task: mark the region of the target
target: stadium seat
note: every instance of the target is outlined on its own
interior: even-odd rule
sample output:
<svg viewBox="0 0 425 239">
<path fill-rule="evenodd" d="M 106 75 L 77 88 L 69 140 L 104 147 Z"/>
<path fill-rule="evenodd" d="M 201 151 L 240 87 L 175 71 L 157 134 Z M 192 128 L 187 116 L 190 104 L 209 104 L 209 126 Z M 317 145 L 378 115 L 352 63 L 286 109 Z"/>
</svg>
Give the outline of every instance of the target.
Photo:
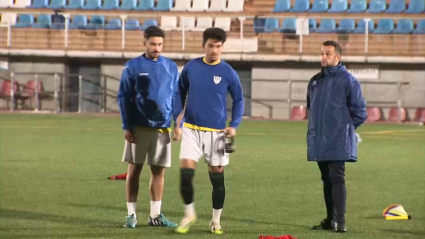
<svg viewBox="0 0 425 239">
<path fill-rule="evenodd" d="M 273 12 L 288 12 L 290 9 L 290 0 L 276 0 L 275 6 L 274 7 L 272 11 Z"/>
<path fill-rule="evenodd" d="M 328 6 L 329 6 L 328 0 L 314 0 L 312 7 L 309 11 L 310 12 L 326 12 L 328 10 Z"/>
<path fill-rule="evenodd" d="M 143 31 L 147 28 L 151 26 L 158 26 L 158 24 L 156 20 L 152 19 L 148 19 L 144 21 L 142 25 L 139 29 Z"/>
<path fill-rule="evenodd" d="M 409 19 L 400 19 L 397 24 L 397 26 L 393 33 L 398 34 L 411 34 L 413 31 L 413 21 Z"/>
<path fill-rule="evenodd" d="M 155 11 L 170 11 L 170 10 L 172 7 L 173 1 L 171 0 L 158 0 L 157 6 L 152 9 Z"/>
<path fill-rule="evenodd" d="M 176 0 L 175 3 L 174 9 L 173 7 L 171 10 L 172 11 L 188 11 L 191 7 L 191 0 Z"/>
<path fill-rule="evenodd" d="M 263 33 L 265 28 L 265 23 L 266 19 L 264 18 L 254 18 L 254 31 L 256 34 L 261 33 Z"/>
<path fill-rule="evenodd" d="M 385 11 L 386 7 L 386 0 L 371 0 L 369 7 L 369 10 L 368 8 L 367 12 L 372 13 L 381 13 Z"/>
<path fill-rule="evenodd" d="M 358 26 L 357 27 L 354 31 L 354 33 L 361 34 L 365 34 L 366 30 L 365 27 L 366 29 L 366 24 L 364 20 L 362 20 L 358 22 Z M 368 31 L 369 33 L 373 32 L 374 28 L 374 21 L 372 20 L 371 19 L 368 23 Z"/>
<path fill-rule="evenodd" d="M 355 27 L 355 23 L 354 19 L 342 19 L 340 22 L 336 31 L 338 33 L 350 33 L 354 31 Z"/>
<path fill-rule="evenodd" d="M 11 99 L 11 94 L 12 84 L 10 80 L 3 80 L 1 85 L 0 92 L 0 98 L 5 99 L 7 103 L 7 107 L 9 108 L 9 102 Z M 13 91 L 17 93 L 16 95 L 15 102 L 17 97 L 19 97 L 20 89 L 19 85 L 17 81 L 14 81 L 13 86 Z M 17 105 L 15 104 L 14 104 L 15 106 Z"/>
<path fill-rule="evenodd" d="M 72 21 L 69 25 L 68 28 L 71 29 L 85 29 L 88 21 L 86 16 L 84 15 L 74 15 Z"/>
<path fill-rule="evenodd" d="M 321 19 L 320 25 L 319 26 L 316 30 L 317 33 L 330 33 L 335 32 L 336 28 L 336 23 L 334 19 Z"/>
<path fill-rule="evenodd" d="M 65 9 L 78 9 L 82 8 L 82 7 L 84 4 L 84 0 L 70 0 L 68 4 L 68 5 L 65 6 Z"/>
<path fill-rule="evenodd" d="M 210 28 L 212 27 L 212 23 L 213 21 L 212 17 L 198 17 L 197 20 L 197 24 L 195 28 L 191 30 L 196 31 L 203 31 L 208 28 Z"/>
<path fill-rule="evenodd" d="M 82 6 L 82 9 L 87 10 L 95 10 L 99 9 L 101 5 L 101 1 L 99 0 L 86 0 L 86 4 Z"/>
<path fill-rule="evenodd" d="M 281 26 L 278 31 L 282 33 L 295 33 L 296 31 L 296 19 L 294 18 L 286 18 L 282 20 L 282 22 Z"/>
<path fill-rule="evenodd" d="M 48 4 L 48 0 L 33 0 L 32 4 L 27 7 L 31 8 L 46 8 Z"/>
<path fill-rule="evenodd" d="M 0 3 L 0 8 L 4 8 L 11 7 L 14 5 L 13 0 L 1 0 Z"/>
<path fill-rule="evenodd" d="M 332 3 L 331 7 L 328 12 L 338 13 L 342 12 L 346 12 L 348 9 L 348 4 L 347 0 L 333 0 Z"/>
<path fill-rule="evenodd" d="M 307 12 L 309 9 L 309 1 L 307 0 L 296 0 L 294 5 L 292 9 L 289 11 L 294 12 Z"/>
<path fill-rule="evenodd" d="M 32 100 L 35 99 L 36 93 L 37 90 L 38 94 L 38 98 L 39 100 L 44 99 L 52 99 L 53 97 L 45 91 L 44 86 L 42 81 L 37 81 L 37 85 L 35 81 L 36 80 L 28 80 L 26 84 L 23 91 L 20 95 L 20 98 L 23 99 L 28 99 Z"/>
<path fill-rule="evenodd" d="M 391 0 L 391 3 L 390 1 L 387 11 L 386 9 L 386 13 L 400 13 L 405 11 L 406 9 L 406 4 L 405 0 Z"/>
<path fill-rule="evenodd" d="M 86 29 L 89 29 L 94 30 L 104 28 L 105 21 L 105 17 L 101 15 L 94 15 L 92 16 L 91 17 L 90 22 L 87 24 Z"/>
<path fill-rule="evenodd" d="M 161 19 L 161 27 L 162 29 L 167 31 L 168 30 L 176 30 L 177 28 L 177 17 L 173 16 L 162 16 Z"/>
<path fill-rule="evenodd" d="M 309 32 L 314 32 L 316 31 L 317 23 L 316 19 L 310 18 L 309 21 Z"/>
<path fill-rule="evenodd" d="M 118 8 L 119 4 L 118 0 L 104 0 L 103 5 L 101 5 L 100 9 L 103 10 L 113 10 Z"/>
<path fill-rule="evenodd" d="M 125 23 L 125 30 L 138 30 L 139 28 L 139 20 L 135 19 L 128 19 Z"/>
<path fill-rule="evenodd" d="M 367 4 L 366 0 L 352 0 L 350 7 L 348 11 L 350 13 L 356 13 L 365 12 L 367 8 Z"/>
<path fill-rule="evenodd" d="M 206 11 L 208 8 L 209 0 L 195 0 L 197 1 L 193 1 L 193 3 L 192 8 L 187 9 L 190 11 L 201 11 L 199 12 Z"/>
<path fill-rule="evenodd" d="M 25 8 L 31 5 L 31 0 L 15 0 L 15 5 L 14 3 L 13 8 Z"/>
<path fill-rule="evenodd" d="M 119 19 L 115 18 L 117 19 L 112 19 L 108 20 L 108 22 L 105 26 L 105 30 L 121 30 L 122 26 L 121 19 Z"/>
<path fill-rule="evenodd" d="M 118 7 L 118 9 L 123 10 L 131 10 L 135 9 L 137 3 L 136 0 L 124 0 L 120 3 L 122 4 Z"/>
<path fill-rule="evenodd" d="M 135 9 L 141 11 L 146 11 L 153 10 L 154 6 L 154 0 L 139 0 L 139 4 L 138 5 Z"/>
<path fill-rule="evenodd" d="M 396 107 L 392 107 L 390 110 L 388 119 L 386 120 L 392 122 L 396 122 L 401 121 L 399 122 L 405 122 L 407 118 L 407 112 L 405 108 L 401 107 L 400 110 L 400 115 L 399 113 L 399 109 Z M 400 116 L 400 121 L 399 119 L 399 114 Z"/>
<path fill-rule="evenodd" d="M 230 31 L 231 19 L 230 17 L 216 17 L 215 20 L 214 26 L 222 29 L 225 31 Z"/>
<path fill-rule="evenodd" d="M 224 10 L 226 7 L 226 0 L 211 0 L 211 2 L 210 6 L 207 10 L 207 11 L 211 11 L 215 12 L 214 11 L 218 12 L 220 11 L 224 11 Z"/>
<path fill-rule="evenodd" d="M 51 15 L 41 14 L 37 16 L 36 21 L 33 26 L 33 28 L 50 28 L 50 27 L 52 24 L 52 19 Z"/>
<path fill-rule="evenodd" d="M 66 4 L 66 0 L 50 0 L 49 6 L 48 4 L 47 7 L 49 9 L 57 9 L 64 8 L 65 4 Z"/>
<path fill-rule="evenodd" d="M 188 16 L 184 17 L 181 17 L 180 21 L 180 25 L 178 29 L 179 30 L 183 29 L 183 26 L 185 31 L 190 31 L 194 29 L 195 27 L 195 17 L 193 16 Z"/>
<path fill-rule="evenodd" d="M 277 31 L 279 27 L 279 22 L 278 18 L 267 18 L 265 22 L 265 27 L 264 32 L 268 33 Z"/>
<path fill-rule="evenodd" d="M 380 19 L 378 23 L 377 27 L 374 31 L 373 33 L 378 34 L 387 34 L 392 33 L 392 32 L 394 29 L 394 20 L 392 19 Z"/>
<path fill-rule="evenodd" d="M 425 1 L 423 0 L 410 0 L 407 10 L 406 9 L 405 13 L 421 13 L 425 11 Z"/>
<path fill-rule="evenodd" d="M 368 122 L 373 122 L 380 121 L 382 117 L 381 113 L 381 109 L 377 107 L 367 107 L 367 114 L 368 116 L 366 120 Z"/>
<path fill-rule="evenodd" d="M 418 21 L 416 29 L 412 32 L 415 34 L 425 34 L 425 19 L 420 20 Z"/>
<path fill-rule="evenodd" d="M 242 12 L 244 9 L 244 0 L 228 0 L 228 3 L 227 8 L 226 8 L 222 11 L 233 12 Z"/>
<path fill-rule="evenodd" d="M 7 25 L 10 20 L 10 25 L 12 26 L 16 24 L 17 18 L 17 14 L 15 13 L 3 13 L 1 16 L 0 24 L 1 23 L 3 25 Z"/>
<path fill-rule="evenodd" d="M 23 14 L 18 17 L 18 20 L 14 26 L 14 27 L 19 28 L 26 28 L 31 27 L 34 23 L 34 16 L 30 14 Z"/>
<path fill-rule="evenodd" d="M 417 108 L 415 114 L 415 121 L 421 122 L 425 123 L 425 108 Z"/>
<path fill-rule="evenodd" d="M 290 118 L 292 120 L 306 120 L 307 118 L 307 107 L 303 106 L 294 106 L 293 108 L 292 106 Z"/>
</svg>

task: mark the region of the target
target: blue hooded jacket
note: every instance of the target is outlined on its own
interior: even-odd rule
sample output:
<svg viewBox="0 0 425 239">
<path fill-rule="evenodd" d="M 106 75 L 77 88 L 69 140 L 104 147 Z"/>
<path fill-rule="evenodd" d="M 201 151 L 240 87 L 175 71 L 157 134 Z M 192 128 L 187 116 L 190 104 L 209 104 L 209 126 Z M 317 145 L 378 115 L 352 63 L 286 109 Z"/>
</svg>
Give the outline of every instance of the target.
<svg viewBox="0 0 425 239">
<path fill-rule="evenodd" d="M 351 73 L 349 73 L 344 65 L 340 63 L 336 66 L 332 67 L 326 67 L 312 78 L 308 84 L 307 101 L 307 107 L 309 111 L 307 139 L 307 151 L 308 161 L 342 161 L 353 162 L 357 161 L 357 138 L 354 131 L 367 119 L 366 102 L 362 95 L 360 83 Z"/>
</svg>

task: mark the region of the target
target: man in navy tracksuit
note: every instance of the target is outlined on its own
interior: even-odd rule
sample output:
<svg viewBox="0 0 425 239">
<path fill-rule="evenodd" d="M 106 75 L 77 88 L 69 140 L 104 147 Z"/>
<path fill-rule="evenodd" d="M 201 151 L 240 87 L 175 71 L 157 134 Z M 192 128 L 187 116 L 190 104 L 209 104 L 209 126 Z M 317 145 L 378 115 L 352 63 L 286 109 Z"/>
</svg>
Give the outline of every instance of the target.
<svg viewBox="0 0 425 239">
<path fill-rule="evenodd" d="M 311 79 L 308 85 L 307 102 L 307 107 L 309 111 L 307 142 L 307 148 L 308 161 L 317 161 L 321 174 L 327 212 L 327 218 L 322 221 L 320 225 L 314 226 L 310 229 L 317 230 L 336 230 L 336 232 L 346 232 L 345 222 L 346 200 L 345 175 L 345 162 L 355 162 L 357 159 L 357 140 L 355 131 L 359 126 L 363 124 L 367 117 L 365 99 L 363 98 L 359 81 L 355 77 L 349 73 L 344 65 L 340 63 L 342 50 L 340 45 L 336 42 L 332 41 L 325 41 L 321 51 L 322 59 L 321 64 L 323 69 Z"/>
</svg>

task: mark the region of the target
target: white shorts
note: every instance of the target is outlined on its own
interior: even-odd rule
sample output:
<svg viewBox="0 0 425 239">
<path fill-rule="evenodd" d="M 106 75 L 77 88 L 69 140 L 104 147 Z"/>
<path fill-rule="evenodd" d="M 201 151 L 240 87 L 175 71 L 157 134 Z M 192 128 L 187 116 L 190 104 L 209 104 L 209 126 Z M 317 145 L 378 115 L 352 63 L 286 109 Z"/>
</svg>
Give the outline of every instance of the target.
<svg viewBox="0 0 425 239">
<path fill-rule="evenodd" d="M 216 132 L 205 131 L 186 128 L 187 127 L 183 127 L 182 132 L 182 139 L 180 153 L 180 159 L 189 159 L 198 162 L 201 157 L 204 156 L 205 162 L 210 166 L 225 166 L 229 164 L 229 154 L 225 152 L 226 137 L 224 131 Z"/>
<path fill-rule="evenodd" d="M 125 143 L 123 157 L 122 161 L 124 162 L 136 164 L 144 164 L 147 157 L 147 164 L 150 165 L 166 167 L 171 167 L 171 140 L 170 133 L 161 133 L 157 131 L 153 131 L 140 129 L 133 130 L 135 143 L 128 143 L 126 140 Z"/>
</svg>

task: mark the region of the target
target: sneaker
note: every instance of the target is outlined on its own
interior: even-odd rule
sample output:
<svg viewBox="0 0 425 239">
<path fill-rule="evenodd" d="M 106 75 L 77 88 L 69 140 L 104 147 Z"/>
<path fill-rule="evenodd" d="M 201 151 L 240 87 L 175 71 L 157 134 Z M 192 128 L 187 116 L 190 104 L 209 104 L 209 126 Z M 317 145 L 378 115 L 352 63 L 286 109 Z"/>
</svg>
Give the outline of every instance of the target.
<svg viewBox="0 0 425 239">
<path fill-rule="evenodd" d="M 188 232 L 190 227 L 196 220 L 196 215 L 188 215 L 183 218 L 180 223 L 176 229 L 176 232 L 182 234 L 186 233 Z"/>
<path fill-rule="evenodd" d="M 311 230 L 336 230 L 336 226 L 334 222 L 332 221 L 330 221 L 326 219 L 325 219 L 321 221 L 320 225 L 313 226 L 312 225 Z"/>
<path fill-rule="evenodd" d="M 209 225 L 211 233 L 216 234 L 223 234 L 223 232 L 222 228 L 219 223 L 212 221 L 211 221 Z"/>
<path fill-rule="evenodd" d="M 149 217 L 148 224 L 150 226 L 167 227 L 177 227 L 177 224 L 175 222 L 168 220 L 162 213 L 157 217 L 155 218 Z"/>
<path fill-rule="evenodd" d="M 341 222 L 343 223 L 337 223 L 337 226 L 335 232 L 340 233 L 346 233 L 347 231 L 345 226 L 345 222 Z"/>
<path fill-rule="evenodd" d="M 131 215 L 126 217 L 127 219 L 126 223 L 123 226 L 123 227 L 128 228 L 135 228 L 138 224 L 137 220 L 134 214 Z"/>
</svg>

